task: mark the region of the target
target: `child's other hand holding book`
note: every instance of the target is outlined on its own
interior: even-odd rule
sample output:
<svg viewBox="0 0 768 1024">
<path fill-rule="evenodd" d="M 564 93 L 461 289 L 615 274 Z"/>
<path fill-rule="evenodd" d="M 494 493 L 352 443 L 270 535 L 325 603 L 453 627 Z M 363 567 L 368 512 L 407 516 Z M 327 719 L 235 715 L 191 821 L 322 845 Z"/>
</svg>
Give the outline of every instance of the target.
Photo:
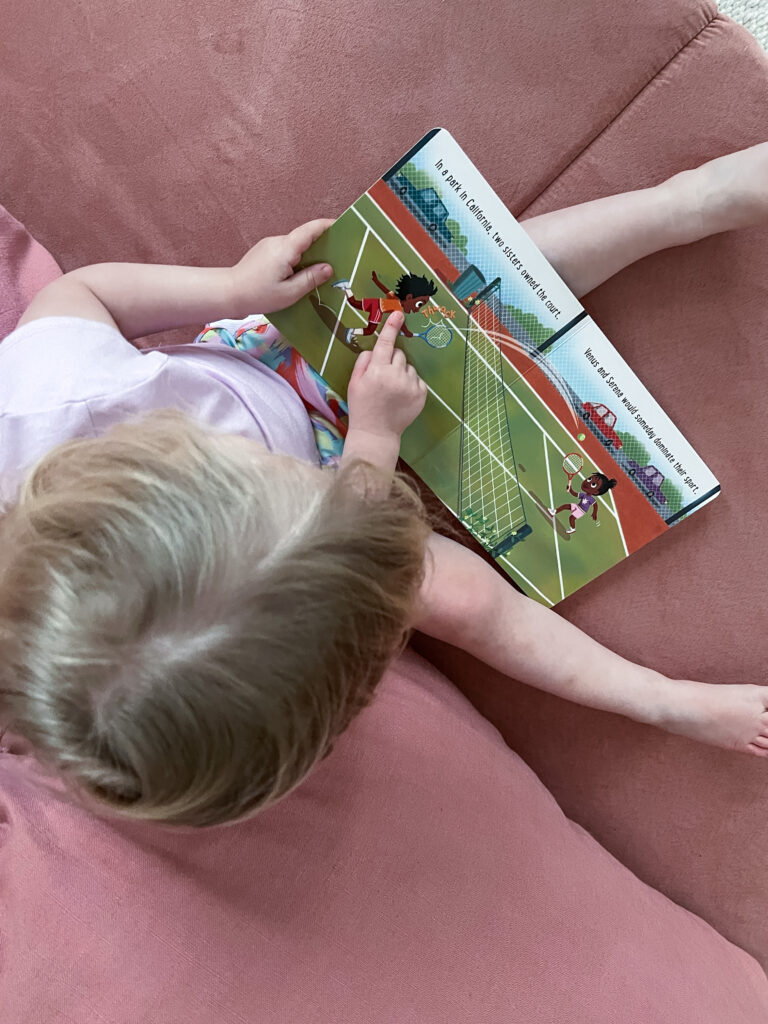
<svg viewBox="0 0 768 1024">
<path fill-rule="evenodd" d="M 267 314 L 288 307 L 328 280 L 333 273 L 329 264 L 316 264 L 296 270 L 305 252 L 334 222 L 328 219 L 317 219 L 301 225 L 284 235 L 264 238 L 251 248 L 232 269 L 233 287 L 232 316 L 245 317 L 255 312 Z"/>
</svg>

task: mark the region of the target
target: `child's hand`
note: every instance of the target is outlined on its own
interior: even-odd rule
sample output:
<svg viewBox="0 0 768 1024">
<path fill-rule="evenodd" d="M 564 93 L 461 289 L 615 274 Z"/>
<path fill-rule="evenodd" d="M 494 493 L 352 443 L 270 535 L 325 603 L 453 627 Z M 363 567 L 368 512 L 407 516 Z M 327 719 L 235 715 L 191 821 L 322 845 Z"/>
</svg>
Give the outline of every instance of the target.
<svg viewBox="0 0 768 1024">
<path fill-rule="evenodd" d="M 93 265 L 69 272 L 40 291 L 20 320 L 20 324 L 51 316 L 71 316 L 116 325 L 126 338 L 133 339 L 171 328 L 208 322 L 226 317 L 240 318 L 255 313 L 265 313 L 288 307 L 332 276 L 332 268 L 326 264 L 317 264 L 293 273 L 305 250 L 334 222 L 324 218 L 301 225 L 285 236 L 264 239 L 251 249 L 235 267 L 189 267 L 114 263 Z"/>
<path fill-rule="evenodd" d="M 315 264 L 297 272 L 293 272 L 306 250 L 334 222 L 329 219 L 318 219 L 299 226 L 286 235 L 261 239 L 232 269 L 234 292 L 233 315 L 247 316 L 251 313 L 268 313 L 288 307 L 309 293 L 312 289 L 329 280 L 333 271 L 329 264 Z"/>
<path fill-rule="evenodd" d="M 380 333 L 373 350 L 361 353 L 358 357 L 349 383 L 348 394 L 350 428 L 361 430 L 378 435 L 394 434 L 399 438 L 406 427 L 417 417 L 424 407 L 427 391 L 425 383 L 420 379 L 414 367 L 408 364 L 404 352 L 395 348 L 395 341 L 403 322 L 403 315 L 394 311 L 388 318 Z"/>
<path fill-rule="evenodd" d="M 426 401 L 427 389 L 413 367 L 408 364 L 403 352 L 395 347 L 395 341 L 404 319 L 402 314 L 395 312 L 390 315 L 382 328 L 373 350 L 363 352 L 358 357 L 348 386 L 349 429 L 344 451 L 344 459 L 361 458 L 385 469 L 394 469 L 399 451 L 400 437 L 403 431 L 421 412 Z"/>
</svg>

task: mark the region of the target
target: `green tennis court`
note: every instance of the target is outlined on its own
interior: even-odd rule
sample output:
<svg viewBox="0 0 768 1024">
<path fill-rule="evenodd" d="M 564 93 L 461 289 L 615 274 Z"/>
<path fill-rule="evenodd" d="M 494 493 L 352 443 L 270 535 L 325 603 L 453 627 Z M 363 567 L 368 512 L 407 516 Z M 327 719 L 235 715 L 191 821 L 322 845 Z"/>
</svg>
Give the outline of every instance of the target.
<svg viewBox="0 0 768 1024">
<path fill-rule="evenodd" d="M 488 550 L 505 548 L 496 560 L 529 595 L 548 604 L 555 603 L 627 554 L 611 493 L 599 499 L 599 529 L 588 516 L 577 521 L 576 532 L 567 536 L 568 514 L 564 511 L 554 521 L 545 510 L 571 500 L 562 463 L 567 454 L 581 449 L 573 434 L 581 427 L 560 422 L 519 372 L 501 354 L 489 324 L 485 328 L 482 303 L 469 314 L 460 301 L 440 282 L 407 239 L 368 195 L 361 197 L 307 253 L 307 261 L 326 260 L 334 266 L 335 279 L 347 280 L 356 299 L 382 296 L 372 280 L 372 271 L 392 290 L 403 273 L 422 274 L 437 284 L 429 321 L 445 323 L 451 330 L 450 344 L 432 348 L 423 338 L 401 339 L 402 348 L 430 388 L 425 410 L 403 435 L 402 457 L 453 512 L 460 516 Z M 349 327 L 365 327 L 368 315 L 349 304 L 343 292 L 329 283 L 295 306 L 270 318 L 331 385 L 343 394 L 357 355 L 344 339 Z M 407 327 L 416 334 L 429 326 L 421 311 L 408 316 Z M 599 470 L 583 452 L 583 476 Z M 374 337 L 356 338 L 361 347 L 373 347 Z"/>
</svg>

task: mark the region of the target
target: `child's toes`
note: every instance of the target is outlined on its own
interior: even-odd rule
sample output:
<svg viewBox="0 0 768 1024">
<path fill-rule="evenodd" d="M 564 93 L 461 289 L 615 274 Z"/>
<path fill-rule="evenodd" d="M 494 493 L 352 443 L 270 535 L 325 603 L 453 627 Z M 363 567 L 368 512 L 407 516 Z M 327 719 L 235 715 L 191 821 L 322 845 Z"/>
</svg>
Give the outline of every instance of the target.
<svg viewBox="0 0 768 1024">
<path fill-rule="evenodd" d="M 752 742 L 757 746 L 763 748 L 768 749 L 768 737 L 760 733 Z"/>
<path fill-rule="evenodd" d="M 747 747 L 748 751 L 753 754 L 760 757 L 768 757 L 768 748 L 764 747 L 758 746 L 754 743 L 750 743 Z"/>
</svg>

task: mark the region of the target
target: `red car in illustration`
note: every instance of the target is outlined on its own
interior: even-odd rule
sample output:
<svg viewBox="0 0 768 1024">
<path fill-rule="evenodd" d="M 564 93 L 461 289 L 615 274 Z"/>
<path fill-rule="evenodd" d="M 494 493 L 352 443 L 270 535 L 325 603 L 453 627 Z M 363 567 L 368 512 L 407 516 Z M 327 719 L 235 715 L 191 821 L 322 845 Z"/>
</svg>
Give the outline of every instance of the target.
<svg viewBox="0 0 768 1024">
<path fill-rule="evenodd" d="M 622 449 L 622 442 L 614 429 L 616 421 L 616 415 L 603 404 L 594 404 L 584 401 L 582 417 L 586 421 L 592 420 L 597 428 L 603 436 L 606 446 L 612 446 L 617 450 Z"/>
</svg>

